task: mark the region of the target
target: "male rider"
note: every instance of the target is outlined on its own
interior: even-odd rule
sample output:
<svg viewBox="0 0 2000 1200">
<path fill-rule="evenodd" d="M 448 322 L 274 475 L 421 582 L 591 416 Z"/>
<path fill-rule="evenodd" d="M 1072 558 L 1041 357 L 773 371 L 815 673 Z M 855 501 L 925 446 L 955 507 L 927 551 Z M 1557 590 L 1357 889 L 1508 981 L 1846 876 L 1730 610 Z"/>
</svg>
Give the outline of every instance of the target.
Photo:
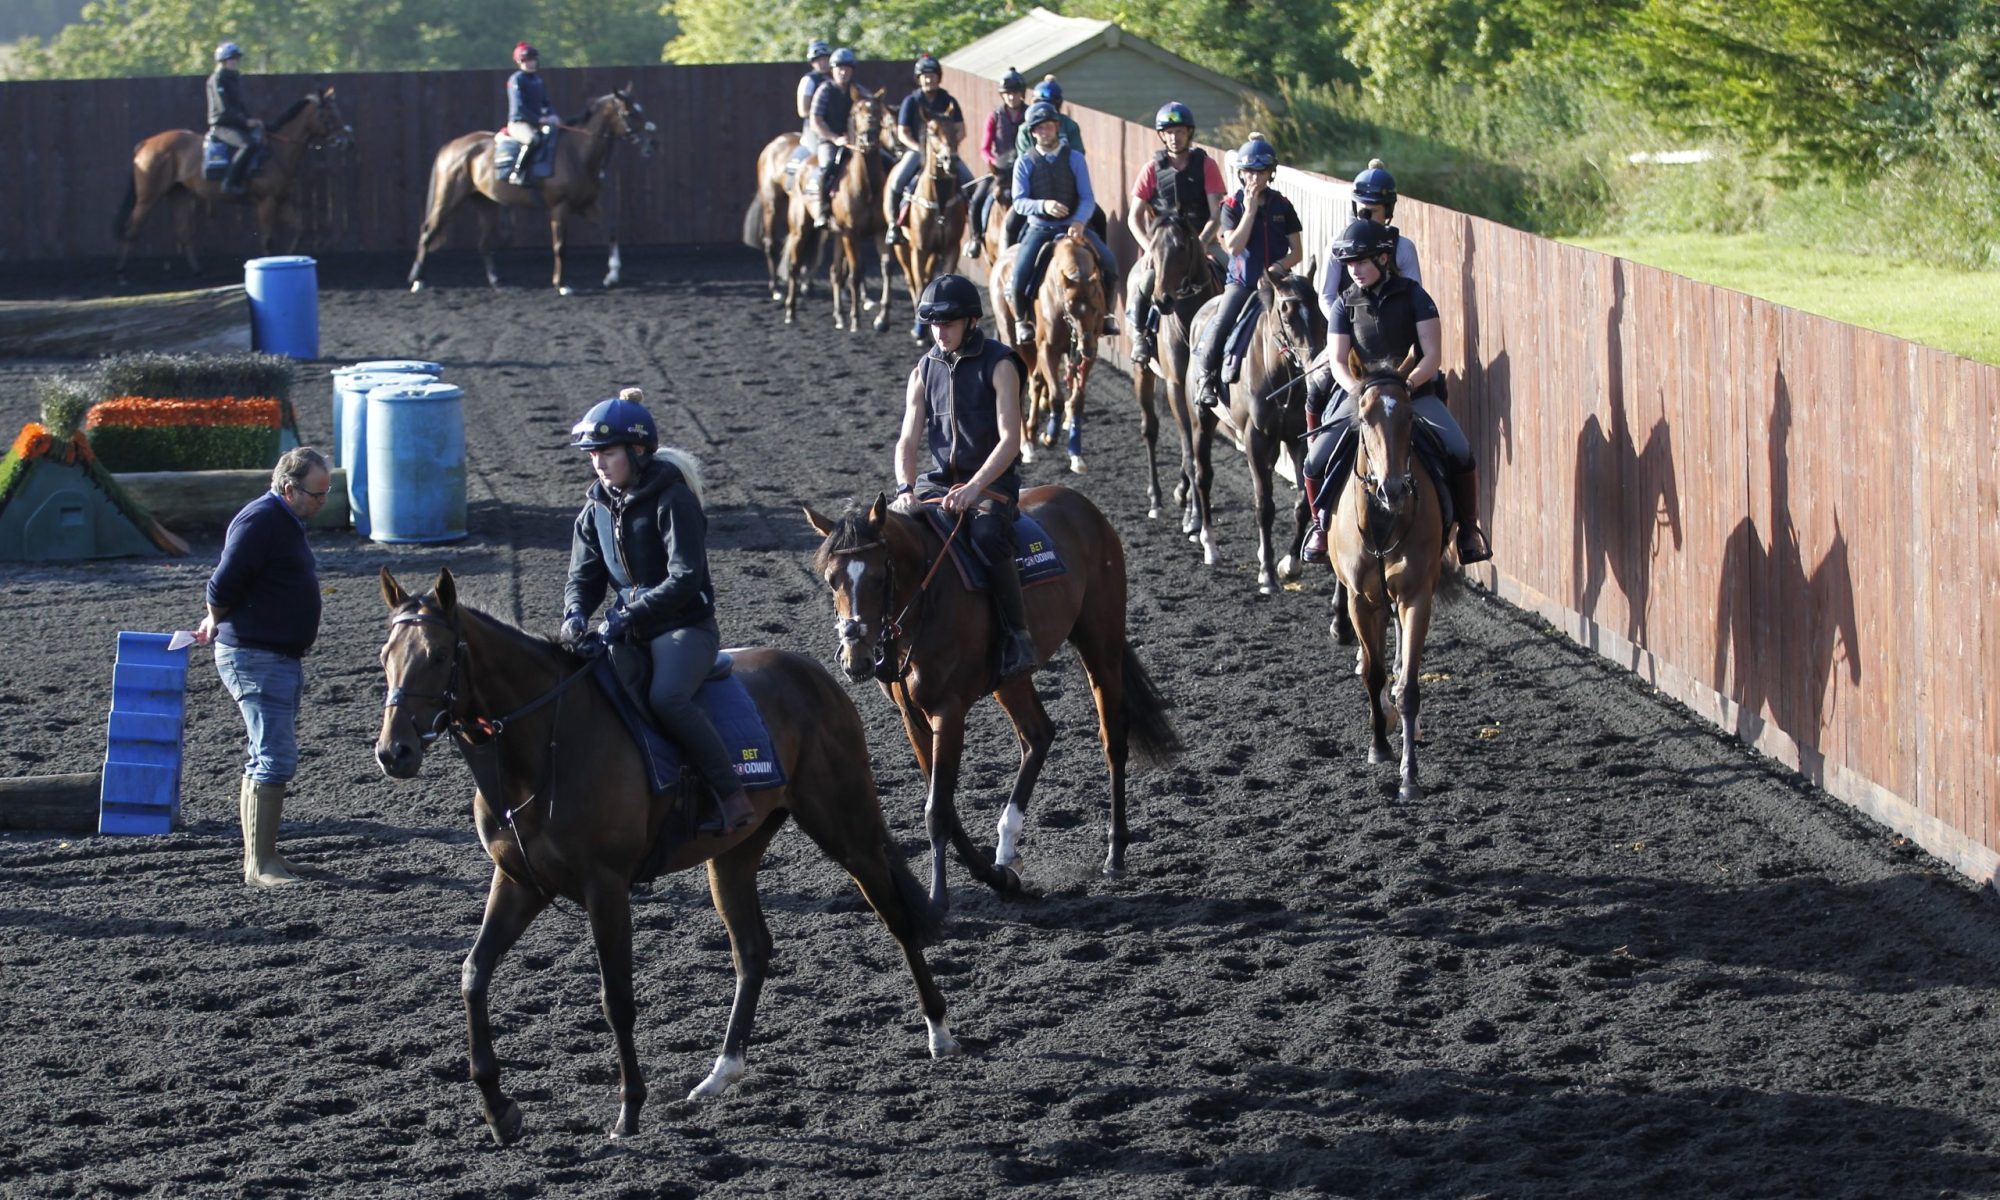
<svg viewBox="0 0 2000 1200">
<path fill-rule="evenodd" d="M 539 55 L 535 47 L 523 40 L 514 48 L 513 57 L 517 69 L 508 81 L 509 116 L 506 128 L 508 135 L 522 146 L 508 177 L 509 183 L 519 186 L 528 183 L 530 167 L 549 127 L 559 124 L 560 119 L 549 100 L 544 82 L 539 75 Z"/>
<path fill-rule="evenodd" d="M 964 137 L 963 111 L 955 98 L 941 87 L 942 67 L 936 58 L 926 52 L 915 61 L 913 72 L 918 85 L 900 105 L 896 135 L 904 153 L 889 180 L 885 198 L 885 216 L 888 226 L 887 243 L 894 246 L 903 242 L 902 216 L 912 182 L 923 161 L 928 122 L 935 120 L 954 153 L 953 165 L 961 193 L 973 183 L 970 169 L 956 153 Z"/>
<path fill-rule="evenodd" d="M 1208 247 L 1217 239 L 1225 185 L 1218 163 L 1193 144 L 1197 124 L 1189 106 L 1176 101 L 1165 105 L 1156 113 L 1155 130 L 1163 148 L 1141 169 L 1132 187 L 1128 226 L 1141 247 L 1149 246 L 1154 225 L 1161 220 L 1178 221 L 1195 234 L 1197 246 Z M 1144 257 L 1129 289 L 1126 314 L 1132 333 L 1132 365 L 1141 369 L 1155 354 L 1152 314 L 1154 282 L 1150 257 Z"/>
<path fill-rule="evenodd" d="M 1082 229 L 1097 255 L 1109 298 L 1117 271 L 1116 258 L 1088 222 L 1096 207 L 1087 163 L 1081 151 L 1061 143 L 1060 116 L 1050 103 L 1040 101 L 1030 106 L 1025 120 L 1034 136 L 1033 149 L 1019 157 L 1014 167 L 1013 211 L 1026 217 L 1026 227 L 1017 245 L 1010 284 L 1017 342 L 1025 343 L 1033 337 L 1033 300 L 1036 264 L 1043 248 L 1074 226 Z M 1114 318 L 1106 312 L 1102 332 L 1109 336 L 1117 332 Z"/>
</svg>

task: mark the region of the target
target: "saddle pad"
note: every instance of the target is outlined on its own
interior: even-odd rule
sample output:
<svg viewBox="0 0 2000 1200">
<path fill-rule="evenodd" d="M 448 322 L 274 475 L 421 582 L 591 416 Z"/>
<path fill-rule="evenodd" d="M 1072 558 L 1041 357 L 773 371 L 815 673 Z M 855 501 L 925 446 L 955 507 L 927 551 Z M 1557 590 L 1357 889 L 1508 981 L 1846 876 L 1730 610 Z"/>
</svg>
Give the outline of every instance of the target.
<svg viewBox="0 0 2000 1200">
<path fill-rule="evenodd" d="M 1265 310 L 1260 295 L 1253 292 L 1246 303 L 1235 328 L 1230 334 L 1226 347 L 1226 355 L 1240 359 L 1244 357 L 1258 321 Z"/>
<path fill-rule="evenodd" d="M 695 699 L 705 709 L 730 753 L 739 782 L 748 790 L 776 788 L 787 783 L 767 729 L 754 702 L 742 682 L 732 675 L 704 682 Z M 596 660 L 593 680 L 608 697 L 640 749 L 648 769 L 649 785 L 655 794 L 678 788 L 682 771 L 681 748 L 661 732 L 648 714 L 642 713 L 619 682 L 608 655 Z"/>
<path fill-rule="evenodd" d="M 1015 523 L 1016 560 L 1023 587 L 1048 582 L 1065 574 L 1067 569 L 1052 539 L 1033 517 L 1024 511 L 1019 511 Z M 971 591 L 983 591 L 988 587 L 987 563 L 968 537 L 949 541 L 952 559 L 964 588 Z M 950 539 L 957 518 L 947 515 L 939 505 L 926 504 L 923 510 L 940 539 Z"/>
<path fill-rule="evenodd" d="M 523 145 L 504 131 L 496 132 L 494 140 L 494 165 L 496 174 L 504 177 L 511 173 Z M 529 174 L 531 178 L 546 178 L 553 174 L 553 151 L 555 143 L 560 136 L 560 129 L 552 129 L 549 136 L 545 137 L 537 148 L 534 160 L 530 163 Z"/>
</svg>

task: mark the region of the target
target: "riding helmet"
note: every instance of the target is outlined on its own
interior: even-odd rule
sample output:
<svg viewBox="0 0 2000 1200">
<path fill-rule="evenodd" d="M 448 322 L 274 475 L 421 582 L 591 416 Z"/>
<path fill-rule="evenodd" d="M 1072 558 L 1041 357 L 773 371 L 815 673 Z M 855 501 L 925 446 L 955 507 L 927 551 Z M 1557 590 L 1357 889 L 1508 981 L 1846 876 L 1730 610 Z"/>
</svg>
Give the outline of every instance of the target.
<svg viewBox="0 0 2000 1200">
<path fill-rule="evenodd" d="M 1034 95 L 1037 101 L 1045 101 L 1053 105 L 1060 105 L 1063 101 L 1063 95 L 1062 88 L 1053 76 L 1048 76 L 1034 88 Z"/>
<path fill-rule="evenodd" d="M 585 449 L 596 449 L 619 445 L 635 446 L 649 453 L 657 450 L 659 443 L 657 427 L 648 410 L 638 401 L 620 396 L 599 401 L 571 428 L 571 446 Z"/>
<path fill-rule="evenodd" d="M 926 51 L 916 59 L 913 68 L 913 77 L 919 78 L 926 73 L 936 74 L 942 77 L 942 67 L 938 59 Z"/>
<path fill-rule="evenodd" d="M 1380 159 L 1372 159 L 1368 166 L 1353 178 L 1351 192 L 1353 201 L 1358 204 L 1379 205 L 1392 211 L 1398 195 L 1395 179 L 1383 166 Z"/>
<path fill-rule="evenodd" d="M 1253 133 L 1250 137 L 1238 150 L 1236 156 L 1236 170 L 1275 170 L 1278 161 L 1275 149 L 1259 134 Z"/>
<path fill-rule="evenodd" d="M 240 47 L 235 42 L 224 42 L 217 47 L 214 54 L 215 61 L 221 63 L 233 58 L 241 58 L 243 53 Z"/>
<path fill-rule="evenodd" d="M 815 59 L 829 56 L 832 51 L 828 43 L 822 39 L 814 39 L 810 42 L 806 58 L 809 63 Z"/>
<path fill-rule="evenodd" d="M 515 46 L 512 59 L 518 63 L 527 59 L 539 59 L 539 54 L 536 48 L 526 41 L 521 41 Z"/>
<path fill-rule="evenodd" d="M 831 67 L 845 66 L 852 67 L 858 62 L 858 54 L 850 47 L 841 47 L 833 52 L 831 59 Z"/>
<path fill-rule="evenodd" d="M 1061 114 L 1053 104 L 1045 100 L 1038 100 L 1029 106 L 1023 119 L 1023 126 L 1032 132 L 1036 126 L 1045 122 L 1060 122 Z"/>
<path fill-rule="evenodd" d="M 1191 130 L 1197 127 L 1195 117 L 1188 105 L 1178 101 L 1174 101 L 1162 106 L 1157 112 L 1155 122 L 1155 131 L 1163 131 L 1170 128 L 1187 128 Z"/>
<path fill-rule="evenodd" d="M 956 274 L 946 274 L 937 277 L 924 289 L 916 313 L 920 321 L 927 323 L 964 318 L 978 321 L 982 314 L 982 301 L 980 289 L 967 278 Z"/>
<path fill-rule="evenodd" d="M 1356 219 L 1348 224 L 1332 245 L 1332 258 L 1343 263 L 1369 259 L 1385 253 L 1394 253 L 1397 243 L 1397 233 L 1383 223 L 1369 219 Z"/>
<path fill-rule="evenodd" d="M 1024 78 L 1014 67 L 1010 67 L 1002 78 L 999 85 L 1001 92 L 1026 92 L 1026 83 Z"/>
</svg>

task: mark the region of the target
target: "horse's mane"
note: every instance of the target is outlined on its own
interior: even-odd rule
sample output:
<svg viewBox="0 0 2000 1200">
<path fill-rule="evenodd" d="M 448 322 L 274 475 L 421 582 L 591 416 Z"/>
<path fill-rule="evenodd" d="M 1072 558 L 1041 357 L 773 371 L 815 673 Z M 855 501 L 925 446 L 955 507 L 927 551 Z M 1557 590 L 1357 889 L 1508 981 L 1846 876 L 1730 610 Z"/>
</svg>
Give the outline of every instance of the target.
<svg viewBox="0 0 2000 1200">
<path fill-rule="evenodd" d="M 549 636 L 532 633 L 475 606 L 461 602 L 456 607 L 460 613 L 475 619 L 510 642 L 516 649 L 544 651 L 565 658 L 575 657 L 556 640 Z M 413 595 L 396 610 L 396 615 L 423 610 L 436 613 L 441 609 L 434 591 L 421 596 Z"/>
<path fill-rule="evenodd" d="M 816 552 L 813 561 L 815 571 L 823 575 L 838 557 L 870 546 L 880 541 L 878 534 L 869 528 L 867 511 L 858 502 L 850 501 L 844 512 L 836 519 L 834 527 Z"/>
<path fill-rule="evenodd" d="M 269 128 L 273 130 L 283 128 L 299 115 L 303 110 L 317 101 L 317 95 L 309 94 L 295 101 L 274 120 L 270 123 Z"/>
</svg>

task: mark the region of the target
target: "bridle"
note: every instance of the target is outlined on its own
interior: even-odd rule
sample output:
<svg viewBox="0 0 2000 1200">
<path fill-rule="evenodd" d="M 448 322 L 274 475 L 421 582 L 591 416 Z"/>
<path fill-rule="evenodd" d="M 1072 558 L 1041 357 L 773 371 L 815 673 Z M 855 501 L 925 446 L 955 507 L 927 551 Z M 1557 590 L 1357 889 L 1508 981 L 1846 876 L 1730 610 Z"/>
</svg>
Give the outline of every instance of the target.
<svg viewBox="0 0 2000 1200">
<path fill-rule="evenodd" d="M 1181 274 L 1179 285 L 1171 291 L 1164 290 L 1165 269 L 1168 257 L 1157 250 L 1161 234 L 1155 233 L 1153 240 L 1156 258 L 1154 284 L 1154 301 L 1164 310 L 1168 309 L 1176 302 L 1192 297 L 1207 288 L 1210 282 L 1208 265 L 1196 231 L 1188 229 L 1186 221 L 1178 215 L 1170 220 L 1160 221 L 1160 228 L 1173 227 L 1181 233 L 1187 263 Z"/>
<path fill-rule="evenodd" d="M 1301 345 L 1293 339 L 1291 324 L 1283 314 L 1283 306 L 1287 299 L 1299 302 L 1288 285 L 1272 282 L 1272 305 L 1269 314 L 1275 325 L 1273 337 L 1282 359 L 1291 369 L 1295 376 L 1303 377 L 1305 372 L 1305 359 L 1301 356 Z"/>
<path fill-rule="evenodd" d="M 970 512 L 961 512 L 953 528 L 908 602 L 898 611 L 893 612 L 897 593 L 894 555 L 882 537 L 854 546 L 828 551 L 830 558 L 849 557 L 876 549 L 884 550 L 885 575 L 881 615 L 870 650 L 871 676 L 884 685 L 903 684 L 914 650 L 915 637 L 910 638 L 899 662 L 895 661 L 895 646 L 912 628 L 906 631 L 904 623 L 920 605 L 949 554 L 951 544 L 967 524 Z"/>
<path fill-rule="evenodd" d="M 1391 504 L 1384 495 L 1385 477 L 1377 472 L 1371 458 L 1368 470 L 1362 470 L 1362 462 L 1367 456 L 1357 451 L 1354 474 L 1362 481 L 1367 508 L 1362 518 L 1363 550 L 1378 561 L 1385 559 L 1402 546 L 1414 525 L 1416 496 L 1414 454 L 1406 451 L 1401 478 L 1406 486 L 1402 505 Z M 1356 401 L 1355 422 L 1357 428 L 1363 424 L 1360 417 L 1367 394 L 1374 391 L 1378 396 L 1383 386 L 1390 383 L 1402 384 L 1401 377 L 1393 374 L 1373 375 L 1362 383 L 1362 397 Z M 1370 517 L 1379 512 L 1393 519 L 1387 529 L 1392 538 L 1387 545 L 1380 545 L 1381 529 Z M 1412 401 L 1406 391 L 1401 400 L 1404 405 Z"/>
<path fill-rule="evenodd" d="M 908 193 L 911 204 L 927 212 L 923 222 L 944 226 L 950 209 L 966 200 L 956 185 L 957 177 L 954 167 L 958 156 L 939 134 L 932 130 L 926 134 L 926 178 L 940 180 L 952 198 L 942 203 L 925 196 L 921 189 L 912 187 Z"/>
</svg>

